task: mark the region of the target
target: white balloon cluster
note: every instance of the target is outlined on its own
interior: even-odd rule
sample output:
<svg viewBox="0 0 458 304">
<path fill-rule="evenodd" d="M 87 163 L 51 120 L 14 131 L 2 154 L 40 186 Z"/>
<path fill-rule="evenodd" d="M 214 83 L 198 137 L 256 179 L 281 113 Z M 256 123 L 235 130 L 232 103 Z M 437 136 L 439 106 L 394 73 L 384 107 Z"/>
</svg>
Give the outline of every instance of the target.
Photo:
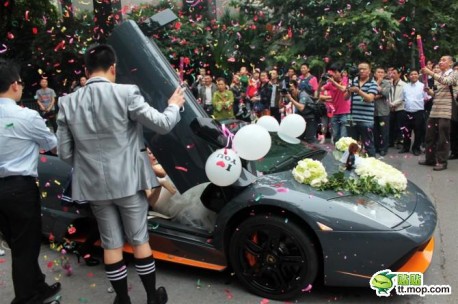
<svg viewBox="0 0 458 304">
<path fill-rule="evenodd" d="M 205 171 L 208 178 L 213 184 L 220 186 L 227 186 L 232 184 L 239 178 L 242 171 L 241 158 L 251 161 L 260 159 L 266 155 L 271 147 L 271 138 L 269 132 L 278 132 L 278 136 L 283 140 L 289 143 L 296 144 L 301 142 L 296 138 L 304 132 L 306 125 L 304 118 L 297 114 L 290 114 L 283 119 L 280 125 L 273 116 L 262 116 L 257 122 L 257 124 L 253 124 L 242 127 L 234 136 L 232 142 L 232 149 L 226 148 L 217 150 L 210 155 L 206 162 Z"/>
</svg>

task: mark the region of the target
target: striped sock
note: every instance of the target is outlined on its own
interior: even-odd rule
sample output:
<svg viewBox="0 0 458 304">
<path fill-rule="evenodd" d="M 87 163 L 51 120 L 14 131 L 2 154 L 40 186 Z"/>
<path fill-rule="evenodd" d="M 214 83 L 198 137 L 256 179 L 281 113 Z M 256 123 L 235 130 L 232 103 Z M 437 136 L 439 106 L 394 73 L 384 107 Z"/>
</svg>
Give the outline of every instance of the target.
<svg viewBox="0 0 458 304">
<path fill-rule="evenodd" d="M 106 264 L 105 267 L 106 275 L 108 279 L 112 285 L 117 295 L 119 303 L 129 303 L 130 301 L 128 294 L 127 275 L 127 268 L 123 260 L 113 264 Z"/>
<path fill-rule="evenodd" d="M 135 264 L 136 270 L 142 282 L 146 292 L 148 301 L 154 301 L 156 292 L 156 283 L 155 264 L 155 260 L 151 255 L 150 257 L 139 259 L 135 258 Z"/>
</svg>

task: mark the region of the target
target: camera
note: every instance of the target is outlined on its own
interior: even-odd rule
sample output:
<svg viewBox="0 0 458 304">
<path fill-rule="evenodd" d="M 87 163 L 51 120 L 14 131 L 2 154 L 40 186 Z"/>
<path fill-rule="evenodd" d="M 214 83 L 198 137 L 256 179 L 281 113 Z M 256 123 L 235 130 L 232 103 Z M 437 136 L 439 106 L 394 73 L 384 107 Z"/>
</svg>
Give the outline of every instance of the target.
<svg viewBox="0 0 458 304">
<path fill-rule="evenodd" d="M 284 88 L 281 89 L 280 92 L 282 95 L 287 95 L 288 93 L 288 89 L 284 87 Z"/>
<path fill-rule="evenodd" d="M 357 75 L 358 77 L 359 71 L 358 67 L 354 66 L 350 66 L 347 71 L 348 72 L 348 76 L 351 78 L 355 78 Z"/>
<path fill-rule="evenodd" d="M 321 77 L 321 81 L 327 81 L 328 79 L 332 77 L 333 76 L 329 73 L 324 73 Z"/>
</svg>

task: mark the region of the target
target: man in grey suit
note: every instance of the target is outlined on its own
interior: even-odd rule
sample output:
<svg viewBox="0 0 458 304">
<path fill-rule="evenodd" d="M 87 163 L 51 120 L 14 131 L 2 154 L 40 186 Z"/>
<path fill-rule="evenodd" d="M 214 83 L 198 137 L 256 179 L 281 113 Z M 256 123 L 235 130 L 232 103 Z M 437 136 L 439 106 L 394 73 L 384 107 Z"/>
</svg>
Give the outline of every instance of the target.
<svg viewBox="0 0 458 304">
<path fill-rule="evenodd" d="M 161 113 L 147 104 L 136 85 L 115 84 L 116 72 L 116 54 L 111 46 L 101 44 L 89 48 L 85 54 L 86 73 L 89 78 L 85 87 L 71 94 L 61 97 L 59 101 L 60 111 L 58 115 L 58 151 L 59 157 L 73 166 L 72 195 L 74 200 L 85 200 L 89 201 L 99 227 L 104 255 L 106 274 L 116 292 L 115 303 L 122 304 L 130 303 L 127 285 L 127 271 L 122 254 L 125 234 L 129 243 L 133 246 L 136 268 L 147 293 L 148 304 L 167 303 L 167 294 L 163 286 L 156 290 L 155 263 L 149 243 L 149 236 L 147 230 L 147 213 L 148 205 L 144 190 L 159 187 L 149 162 L 143 139 L 143 125 L 161 134 L 169 132 L 180 120 L 179 109 L 184 105 L 184 97 L 181 87 L 177 89 L 168 101 L 169 106 Z"/>
</svg>

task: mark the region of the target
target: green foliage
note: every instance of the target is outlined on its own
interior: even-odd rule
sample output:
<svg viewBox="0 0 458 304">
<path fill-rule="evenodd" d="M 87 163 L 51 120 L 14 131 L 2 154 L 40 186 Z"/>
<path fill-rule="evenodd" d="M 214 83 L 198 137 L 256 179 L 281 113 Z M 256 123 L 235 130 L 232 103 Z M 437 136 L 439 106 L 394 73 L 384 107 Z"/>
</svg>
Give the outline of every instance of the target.
<svg viewBox="0 0 458 304">
<path fill-rule="evenodd" d="M 360 195 L 360 194 L 371 193 L 382 196 L 388 196 L 401 197 L 402 192 L 396 190 L 391 187 L 388 184 L 384 187 L 380 186 L 377 182 L 373 176 L 363 177 L 350 177 L 346 176 L 344 172 L 337 172 L 328 178 L 328 182 L 322 185 L 319 189 L 321 190 L 325 190 L 344 191 Z"/>
</svg>

